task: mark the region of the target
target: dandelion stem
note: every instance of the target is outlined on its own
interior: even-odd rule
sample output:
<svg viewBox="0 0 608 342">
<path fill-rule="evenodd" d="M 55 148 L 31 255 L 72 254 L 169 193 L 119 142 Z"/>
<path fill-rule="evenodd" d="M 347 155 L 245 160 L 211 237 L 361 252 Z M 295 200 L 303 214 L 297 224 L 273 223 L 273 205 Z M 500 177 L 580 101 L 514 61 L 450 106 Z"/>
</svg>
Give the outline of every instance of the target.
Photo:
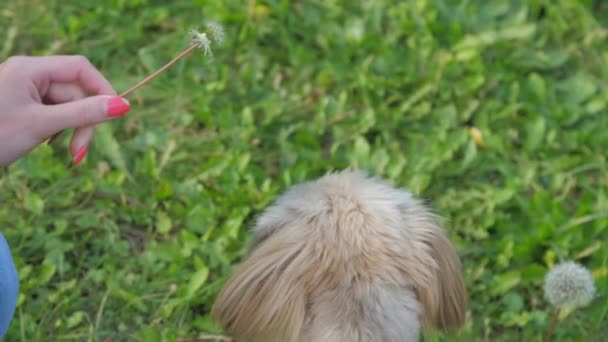
<svg viewBox="0 0 608 342">
<path fill-rule="evenodd" d="M 186 49 L 162 67 L 146 77 L 142 80 L 130 88 L 122 92 L 119 96 L 124 97 L 147 83 L 170 67 L 183 57 L 187 55 L 195 49 L 202 47 L 200 42 L 193 43 Z M 64 131 L 60 131 L 48 139 L 48 144 L 50 144 Z"/>
<path fill-rule="evenodd" d="M 200 47 L 200 43 L 193 43 L 191 46 L 182 52 L 166 64 L 153 73 L 148 76 L 141 81 L 130 88 L 122 92 L 119 96 L 123 97 L 127 95 L 144 85 L 177 62 L 177 61 L 185 56 L 195 49 Z"/>
<path fill-rule="evenodd" d="M 556 324 L 560 313 L 560 308 L 556 308 L 553 313 L 552 318 L 549 329 L 545 338 L 545 342 L 550 342 Z"/>
</svg>

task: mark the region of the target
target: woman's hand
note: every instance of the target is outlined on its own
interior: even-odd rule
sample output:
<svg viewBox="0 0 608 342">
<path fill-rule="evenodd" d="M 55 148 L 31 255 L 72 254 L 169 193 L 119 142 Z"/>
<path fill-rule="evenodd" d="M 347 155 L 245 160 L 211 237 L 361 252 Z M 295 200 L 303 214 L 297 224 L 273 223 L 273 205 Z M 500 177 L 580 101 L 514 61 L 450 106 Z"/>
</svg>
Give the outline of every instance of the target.
<svg viewBox="0 0 608 342">
<path fill-rule="evenodd" d="M 123 115 L 131 109 L 128 101 L 120 97 L 116 96 L 116 92 L 104 77 L 84 56 L 73 56 L 23 57 L 19 56 L 10 58 L 0 65 L 0 166 L 6 166 L 27 153 L 51 136 L 65 129 L 75 128 L 70 145 L 74 166 L 85 156 L 94 132 L 94 125 Z"/>
</svg>

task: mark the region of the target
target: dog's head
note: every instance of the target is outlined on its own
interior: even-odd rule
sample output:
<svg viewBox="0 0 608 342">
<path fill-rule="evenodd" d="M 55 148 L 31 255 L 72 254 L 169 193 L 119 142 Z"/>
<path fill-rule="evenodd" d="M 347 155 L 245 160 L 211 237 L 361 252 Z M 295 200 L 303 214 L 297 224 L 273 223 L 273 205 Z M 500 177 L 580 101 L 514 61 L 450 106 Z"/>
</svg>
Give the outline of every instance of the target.
<svg viewBox="0 0 608 342">
<path fill-rule="evenodd" d="M 250 254 L 222 290 L 212 311 L 212 316 L 220 322 L 227 333 L 233 336 L 269 341 L 274 340 L 299 341 L 316 325 L 312 322 L 319 316 L 318 300 L 332 301 L 331 310 L 336 310 L 337 318 L 356 317 L 350 324 L 367 324 L 366 312 L 358 316 L 349 314 L 358 310 L 378 311 L 376 319 L 381 330 L 391 329 L 391 325 L 399 325 L 399 315 L 415 318 L 415 325 L 420 321 L 423 327 L 445 329 L 460 326 L 464 321 L 467 308 L 467 295 L 462 276 L 459 258 L 436 217 L 407 192 L 392 187 L 382 181 L 368 178 L 363 173 L 346 171 L 327 175 L 316 181 L 295 186 L 283 195 L 260 216 L 254 230 L 254 240 Z M 394 289 L 408 291 L 417 301 L 416 305 L 383 307 L 384 303 L 404 301 L 403 295 L 396 295 Z M 328 296 L 323 293 L 341 293 L 342 289 L 347 295 Z M 396 296 L 387 301 L 387 293 Z M 408 314 L 403 314 L 402 308 L 407 306 Z"/>
</svg>

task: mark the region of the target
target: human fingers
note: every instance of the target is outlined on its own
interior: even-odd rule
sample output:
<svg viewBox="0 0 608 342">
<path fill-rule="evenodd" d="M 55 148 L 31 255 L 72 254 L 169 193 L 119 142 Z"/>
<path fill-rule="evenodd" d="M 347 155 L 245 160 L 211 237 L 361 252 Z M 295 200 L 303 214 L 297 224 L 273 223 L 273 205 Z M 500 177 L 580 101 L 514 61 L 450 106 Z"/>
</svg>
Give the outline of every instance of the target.
<svg viewBox="0 0 608 342">
<path fill-rule="evenodd" d="M 72 56 L 60 55 L 56 56 L 33 57 L 25 56 L 13 57 L 6 62 L 4 68 L 15 68 L 21 73 L 27 74 L 41 92 L 41 98 L 46 95 L 45 90 L 50 88 L 49 86 L 54 83 L 72 83 L 77 82 L 85 92 L 96 95 L 116 95 L 116 92 L 108 81 L 95 66 L 94 67 L 86 57 L 76 55 Z"/>
<path fill-rule="evenodd" d="M 84 98 L 87 96 L 85 91 L 76 83 L 54 83 L 49 86 L 43 101 L 46 104 L 59 104 L 79 100 Z"/>
<path fill-rule="evenodd" d="M 130 110 L 130 104 L 126 99 L 116 96 L 101 95 L 97 96 L 91 96 L 75 101 L 52 105 L 38 105 L 30 107 L 33 112 L 32 114 L 37 124 L 34 128 L 37 135 L 43 139 L 67 128 L 77 128 L 100 123 L 122 116 Z"/>
<path fill-rule="evenodd" d="M 95 129 L 95 125 L 87 125 L 89 126 L 80 127 L 75 129 L 70 143 L 70 150 L 72 154 L 73 158 L 73 166 L 76 166 L 86 155 L 88 151 L 89 144 L 92 139 Z"/>
<path fill-rule="evenodd" d="M 45 100 L 46 103 L 56 104 L 69 102 L 79 100 L 85 98 L 86 94 L 78 84 L 72 83 L 53 83 L 49 88 Z M 89 145 L 94 133 L 95 125 L 90 125 L 82 127 L 77 127 L 73 133 L 70 144 L 70 151 L 73 158 L 73 166 L 77 165 L 87 154 Z"/>
</svg>

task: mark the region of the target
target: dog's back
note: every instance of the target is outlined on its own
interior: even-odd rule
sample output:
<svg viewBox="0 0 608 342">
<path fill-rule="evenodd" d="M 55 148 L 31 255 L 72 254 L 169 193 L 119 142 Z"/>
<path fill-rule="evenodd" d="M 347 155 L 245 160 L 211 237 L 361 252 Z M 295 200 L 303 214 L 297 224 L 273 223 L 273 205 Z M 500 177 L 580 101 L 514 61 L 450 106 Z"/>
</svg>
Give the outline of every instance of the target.
<svg viewBox="0 0 608 342">
<path fill-rule="evenodd" d="M 381 181 L 368 178 L 357 172 L 344 172 L 327 175 L 316 181 L 298 185 L 283 195 L 260 217 L 254 230 L 255 238 L 250 255 L 224 287 L 211 313 L 230 335 L 260 341 L 414 341 L 422 328 L 433 326 L 445 328 L 462 324 L 466 308 L 466 292 L 463 285 L 458 257 L 437 221 L 423 206 L 406 192 L 393 188 Z"/>
</svg>

